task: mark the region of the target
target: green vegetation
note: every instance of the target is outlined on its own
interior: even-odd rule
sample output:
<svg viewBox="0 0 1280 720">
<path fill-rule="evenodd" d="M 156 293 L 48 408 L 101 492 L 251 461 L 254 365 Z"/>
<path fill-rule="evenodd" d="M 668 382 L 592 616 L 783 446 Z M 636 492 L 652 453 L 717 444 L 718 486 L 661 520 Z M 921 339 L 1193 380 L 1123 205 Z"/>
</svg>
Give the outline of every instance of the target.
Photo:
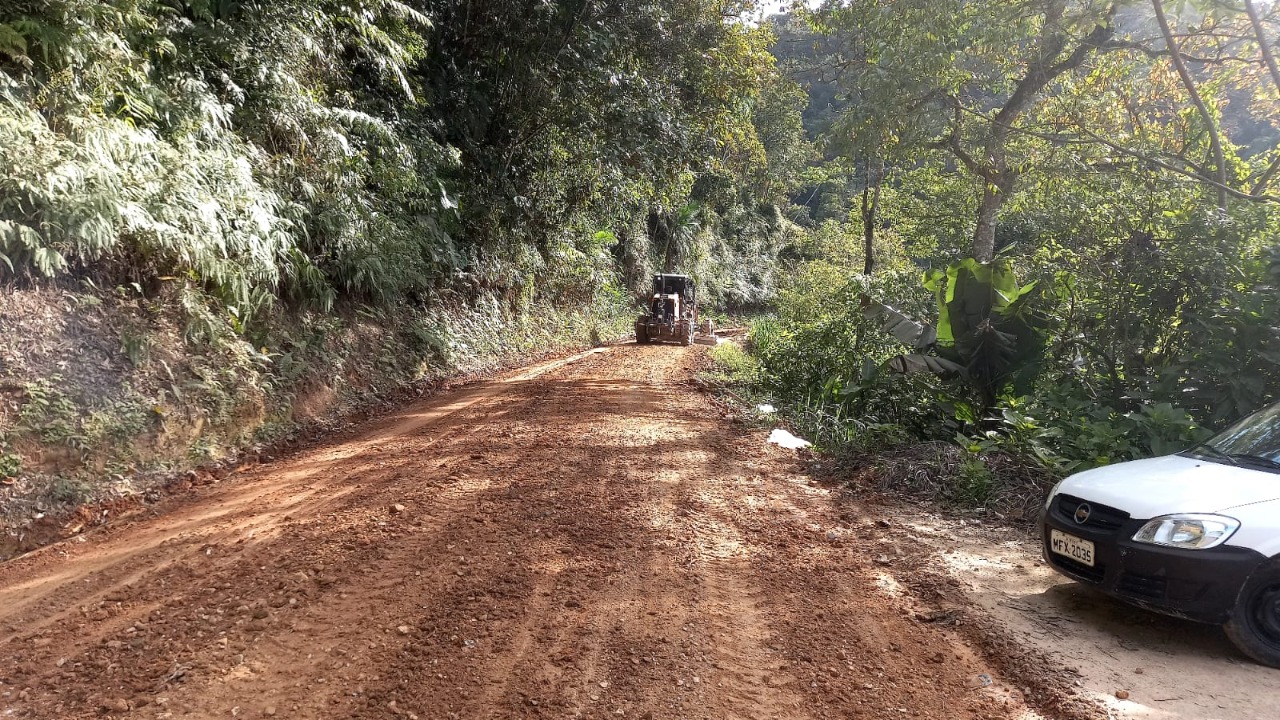
<svg viewBox="0 0 1280 720">
<path fill-rule="evenodd" d="M 974 2 L 835 0 L 756 24 L 752 0 L 346 0 L 13 0 L 0 9 L 0 294 L 0 475 L 104 475 L 211 460 L 436 378 L 566 346 L 620 337 L 653 271 L 686 271 L 699 282 L 708 313 L 769 312 L 752 327 L 746 349 L 716 348 L 725 381 L 772 399 L 821 445 L 889 469 L 898 457 L 934 457 L 948 469 L 944 497 L 973 505 L 1001 501 L 1008 476 L 1047 478 L 1075 469 L 1179 448 L 1280 393 L 1280 87 L 1280 6 L 1274 3 L 1036 0 Z"/>
<path fill-rule="evenodd" d="M 757 384 L 761 379 L 761 363 L 755 356 L 747 352 L 740 344 L 728 342 L 713 347 L 709 352 L 714 364 L 715 369 L 712 374 L 712 379 L 716 381 L 735 385 L 752 386 Z"/>
<path fill-rule="evenodd" d="M 16 477 L 23 470 L 23 464 L 21 456 L 16 453 L 9 451 L 6 445 L 0 443 L 0 480 L 11 479 Z"/>
<path fill-rule="evenodd" d="M 39 475 L 126 473 L 218 459 L 235 449 L 288 434 L 301 420 L 327 418 L 394 394 L 407 385 L 559 348 L 621 336 L 652 270 L 677 269 L 695 275 L 723 310 L 767 306 L 778 284 L 776 255 L 802 231 L 780 210 L 811 153 L 797 119 L 804 93 L 776 72 L 768 29 L 737 20 L 752 3 L 716 0 L 506 2 L 494 0 L 251 1 L 247 0 L 15 0 L 0 8 L 0 308 L 7 338 L 0 342 L 0 382 L 14 389 L 0 399 L 1 470 Z"/>
<path fill-rule="evenodd" d="M 211 292 L 239 330 L 249 332 L 276 304 L 329 310 L 343 300 L 385 305 L 430 299 L 447 289 L 494 294 L 510 304 L 589 295 L 617 280 L 610 252 L 644 267 L 651 257 L 715 272 L 697 231 L 753 222 L 735 212 L 780 198 L 795 151 L 774 126 L 787 87 L 772 73 L 765 32 L 723 20 L 734 8 L 702 1 L 651 3 L 533 3 L 529 9 L 495 2 L 364 0 L 352 3 L 139 0 L 10 2 L 0 14 L 0 128 L 0 277 L 88 277 L 105 286 L 133 282 L 151 296 L 161 283 L 187 283 Z M 671 220 L 693 201 L 707 208 L 684 239 L 654 252 L 648 226 Z M 776 221 L 749 230 L 776 234 Z"/>
<path fill-rule="evenodd" d="M 1002 495 L 1001 483 L 1043 483 L 1072 470 L 1182 449 L 1280 394 L 1280 198 L 1275 191 L 1280 160 L 1280 76 L 1273 58 L 1280 34 L 1280 10 L 1273 4 L 1086 3 L 1030 0 L 984 3 L 830 1 L 813 11 L 777 20 L 779 61 L 811 90 L 804 122 L 825 158 L 803 174 L 798 219 L 810 236 L 792 249 L 793 268 L 779 289 L 775 318 L 754 325 L 748 343 L 762 367 L 755 387 L 768 392 L 816 442 L 913 488 L 915 475 L 946 476 L 928 491 L 962 504 L 985 505 Z M 912 450 L 921 443 L 949 445 L 959 453 Z"/>
</svg>

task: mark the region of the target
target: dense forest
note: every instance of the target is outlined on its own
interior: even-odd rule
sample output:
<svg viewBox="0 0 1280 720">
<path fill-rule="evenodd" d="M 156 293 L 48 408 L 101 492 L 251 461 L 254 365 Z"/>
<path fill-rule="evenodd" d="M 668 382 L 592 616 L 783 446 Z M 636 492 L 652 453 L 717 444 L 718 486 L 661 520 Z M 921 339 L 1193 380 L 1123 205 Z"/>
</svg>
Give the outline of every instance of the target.
<svg viewBox="0 0 1280 720">
<path fill-rule="evenodd" d="M 45 476 L 62 501 L 90 495 L 90 478 L 187 467 L 294 431 L 300 422 L 387 397 L 414 383 L 563 346 L 621 338 L 654 270 L 689 272 L 704 287 L 708 310 L 754 316 L 746 352 L 728 344 L 714 350 L 730 382 L 776 404 L 823 447 L 856 457 L 945 444 L 953 497 L 981 505 L 998 492 L 997 469 L 1043 476 L 1181 447 L 1275 397 L 1280 385 L 1280 7 L 1255 0 L 1193 2 L 1061 0 L 827 0 L 764 19 L 752 0 L 281 0 L 13 0 L 0 9 L 0 403 L 0 477 Z"/>
<path fill-rule="evenodd" d="M 700 0 L 650 2 L 430 0 L 426 1 L 18 0 L 0 8 L 0 221 L 1 345 L 0 474 L 118 473 L 204 461 L 291 430 L 302 416 L 358 407 L 414 382 L 577 343 L 614 339 L 630 325 L 635 300 L 655 268 L 695 274 L 714 305 L 730 309 L 764 307 L 776 286 L 774 259 L 800 232 L 781 209 L 809 155 L 798 117 L 805 98 L 776 69 L 767 28 L 741 21 L 747 3 Z M 71 499 L 89 488 L 77 479 L 56 493 Z"/>
<path fill-rule="evenodd" d="M 1275 4 L 1045 1 L 983 3 L 845 0 L 775 20 L 775 53 L 786 72 L 810 91 L 803 122 L 821 152 L 793 199 L 816 225 L 779 293 L 776 318 L 757 324 L 752 335 L 755 358 L 727 358 L 740 377 L 787 400 L 801 424 L 827 447 L 866 457 L 903 481 L 937 470 L 924 485 L 967 503 L 986 505 L 1012 475 L 1047 481 L 1067 471 L 1186 448 L 1215 428 L 1273 400 L 1280 389 L 1280 149 L 1280 74 L 1275 63 L 1280 24 Z"/>
</svg>

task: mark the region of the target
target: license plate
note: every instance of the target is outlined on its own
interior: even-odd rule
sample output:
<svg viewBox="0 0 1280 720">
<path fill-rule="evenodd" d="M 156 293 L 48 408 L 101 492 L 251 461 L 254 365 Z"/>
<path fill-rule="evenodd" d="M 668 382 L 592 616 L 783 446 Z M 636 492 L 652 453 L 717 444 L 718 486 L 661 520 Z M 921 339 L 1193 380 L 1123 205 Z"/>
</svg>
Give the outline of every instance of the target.
<svg viewBox="0 0 1280 720">
<path fill-rule="evenodd" d="M 1095 563 L 1094 555 L 1095 549 L 1094 543 L 1055 529 L 1051 529 L 1050 538 L 1050 550 L 1054 553 L 1068 557 L 1089 567 L 1093 567 Z"/>
</svg>

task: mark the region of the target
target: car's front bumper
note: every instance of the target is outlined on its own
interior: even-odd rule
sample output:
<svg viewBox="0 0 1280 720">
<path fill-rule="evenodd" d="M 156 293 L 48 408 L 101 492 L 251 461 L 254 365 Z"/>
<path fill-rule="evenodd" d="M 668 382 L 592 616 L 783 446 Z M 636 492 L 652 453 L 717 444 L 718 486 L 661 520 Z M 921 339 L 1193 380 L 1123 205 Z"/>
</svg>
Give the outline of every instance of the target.
<svg viewBox="0 0 1280 720">
<path fill-rule="evenodd" d="M 1106 524 L 1077 524 L 1072 519 L 1078 498 L 1056 496 L 1041 517 L 1040 535 L 1046 561 L 1059 573 L 1149 610 L 1197 621 L 1218 624 L 1226 621 L 1235 605 L 1239 590 L 1250 575 L 1266 558 L 1256 551 L 1226 545 L 1204 550 L 1188 550 L 1134 542 L 1131 537 L 1148 521 L 1141 519 L 1130 519 L 1123 512 L 1099 506 Z M 1095 549 L 1093 568 L 1049 550 L 1050 528 L 1093 542 Z"/>
</svg>

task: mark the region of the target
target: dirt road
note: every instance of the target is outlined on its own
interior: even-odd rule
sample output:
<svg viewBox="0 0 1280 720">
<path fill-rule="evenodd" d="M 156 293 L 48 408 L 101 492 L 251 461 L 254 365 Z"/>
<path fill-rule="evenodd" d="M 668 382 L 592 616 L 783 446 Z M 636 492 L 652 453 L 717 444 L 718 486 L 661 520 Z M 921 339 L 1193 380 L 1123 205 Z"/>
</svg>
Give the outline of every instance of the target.
<svg viewBox="0 0 1280 720">
<path fill-rule="evenodd" d="M 919 619 L 927 600 L 882 588 L 866 549 L 876 519 L 852 515 L 807 477 L 795 452 L 765 445 L 766 431 L 738 424 L 689 382 L 706 349 L 624 345 L 544 365 L 435 397 L 332 442 L 165 500 L 154 513 L 94 531 L 0 565 L 0 718 L 262 718 L 1034 718 L 1016 678 L 1003 678 L 951 625 Z"/>
<path fill-rule="evenodd" d="M 971 610 L 1001 624 L 1005 636 L 1051 655 L 1050 663 L 1065 669 L 1090 696 L 1107 707 L 1112 720 L 1275 720 L 1280 699 L 1280 671 L 1256 664 L 1232 647 L 1220 628 L 1146 612 L 1056 574 L 1040 557 L 1040 542 L 1011 529 L 970 523 L 923 509 L 912 512 L 901 506 L 894 514 L 895 521 L 889 544 L 909 546 L 914 560 L 892 570 L 910 578 L 913 565 L 943 571 L 960 582 L 956 587 L 971 603 Z"/>
</svg>

